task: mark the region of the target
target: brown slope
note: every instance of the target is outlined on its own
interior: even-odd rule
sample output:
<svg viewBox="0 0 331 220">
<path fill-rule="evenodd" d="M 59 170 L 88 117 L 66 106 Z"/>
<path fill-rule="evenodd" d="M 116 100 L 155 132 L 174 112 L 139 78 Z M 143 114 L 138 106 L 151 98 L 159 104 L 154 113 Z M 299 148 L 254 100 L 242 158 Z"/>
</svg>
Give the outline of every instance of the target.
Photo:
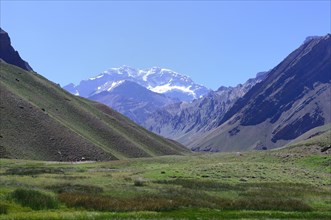
<svg viewBox="0 0 331 220">
<path fill-rule="evenodd" d="M 0 102 L 0 157 L 46 160 L 60 160 L 67 161 L 84 159 L 95 160 L 108 160 L 132 157 L 145 157 L 172 154 L 181 154 L 187 151 L 182 146 L 155 135 L 140 127 L 125 117 L 103 105 L 74 96 L 65 91 L 55 84 L 37 74 L 6 64 L 1 63 L 0 86 L 1 97 Z"/>
<path fill-rule="evenodd" d="M 324 37 L 313 39 L 305 43 L 292 53 L 270 72 L 265 80 L 253 87 L 242 99 L 238 100 L 219 122 L 219 127 L 205 135 L 199 137 L 190 143 L 191 147 L 196 150 L 211 150 L 215 151 L 234 150 L 244 150 L 263 147 L 272 148 L 281 146 L 294 139 L 312 128 L 326 124 L 331 122 L 331 99 L 331 40 L 330 33 Z"/>
<path fill-rule="evenodd" d="M 1 147 L 6 150 L 6 154 L 0 156 L 3 157 L 18 158 L 44 160 L 79 160 L 83 157 L 93 160 L 98 160 L 116 159 L 113 155 L 104 151 L 85 139 L 80 137 L 74 132 L 65 126 L 59 123 L 38 107 L 11 92 L 11 91 L 0 85 L 1 113 L 1 130 Z"/>
</svg>

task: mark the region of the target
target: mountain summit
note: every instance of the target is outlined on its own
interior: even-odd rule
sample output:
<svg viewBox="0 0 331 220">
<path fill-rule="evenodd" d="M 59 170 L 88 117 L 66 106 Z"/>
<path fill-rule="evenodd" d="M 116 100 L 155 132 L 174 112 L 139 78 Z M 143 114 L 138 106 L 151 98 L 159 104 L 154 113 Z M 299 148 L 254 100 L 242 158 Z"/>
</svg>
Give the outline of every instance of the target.
<svg viewBox="0 0 331 220">
<path fill-rule="evenodd" d="M 139 124 L 143 124 L 148 117 L 156 111 L 161 108 L 181 101 L 188 102 L 201 97 L 208 93 L 209 89 L 195 83 L 188 77 L 168 69 L 154 67 L 149 69 L 141 70 L 126 66 L 109 69 L 94 77 L 82 81 L 76 86 L 71 83 L 63 88 L 75 95 L 78 95 L 96 101 L 100 102 L 109 106 L 128 117 Z"/>
<path fill-rule="evenodd" d="M 171 98 L 177 99 L 181 101 L 191 101 L 194 99 L 199 98 L 208 93 L 210 91 L 206 87 L 196 84 L 188 77 L 168 69 L 157 67 L 142 70 L 133 68 L 128 66 L 121 66 L 123 67 L 109 69 L 94 77 L 82 81 L 77 86 L 70 84 L 63 88 L 74 94 L 87 98 L 96 94 L 106 91 L 110 91 L 113 87 L 117 86 L 120 82 L 125 80 L 134 82 L 153 92 L 163 94 Z"/>
<path fill-rule="evenodd" d="M 18 52 L 12 47 L 10 38 L 7 32 L 0 28 L 0 59 L 6 62 L 7 63 L 17 66 L 28 71 L 33 71 L 33 70 L 29 64 L 21 58 Z"/>
</svg>

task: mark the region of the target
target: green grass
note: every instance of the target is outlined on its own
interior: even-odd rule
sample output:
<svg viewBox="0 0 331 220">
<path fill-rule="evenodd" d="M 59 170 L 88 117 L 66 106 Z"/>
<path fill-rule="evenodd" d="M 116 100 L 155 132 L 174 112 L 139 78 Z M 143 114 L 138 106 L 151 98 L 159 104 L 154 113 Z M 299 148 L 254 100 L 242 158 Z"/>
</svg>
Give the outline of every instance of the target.
<svg viewBox="0 0 331 220">
<path fill-rule="evenodd" d="M 331 215 L 331 186 L 330 173 L 328 167 L 330 156 L 321 154 L 292 154 L 290 150 L 285 149 L 278 151 L 270 151 L 243 153 L 241 157 L 233 153 L 197 154 L 182 156 L 169 156 L 102 162 L 76 164 L 0 159 L 0 206 L 3 210 L 0 219 L 46 219 L 76 219 L 106 219 L 110 218 L 121 219 L 218 219 L 266 219 L 329 219 Z M 48 195 L 58 201 L 56 209 L 48 208 L 38 211 L 11 197 L 19 188 L 28 191 L 32 190 L 38 196 Z"/>
<path fill-rule="evenodd" d="M 34 190 L 26 189 L 25 189 L 17 189 L 12 192 L 10 196 L 14 201 L 23 206 L 29 207 L 34 210 L 49 209 L 53 209 L 58 207 L 59 205 L 58 201 L 50 195 Z"/>
</svg>

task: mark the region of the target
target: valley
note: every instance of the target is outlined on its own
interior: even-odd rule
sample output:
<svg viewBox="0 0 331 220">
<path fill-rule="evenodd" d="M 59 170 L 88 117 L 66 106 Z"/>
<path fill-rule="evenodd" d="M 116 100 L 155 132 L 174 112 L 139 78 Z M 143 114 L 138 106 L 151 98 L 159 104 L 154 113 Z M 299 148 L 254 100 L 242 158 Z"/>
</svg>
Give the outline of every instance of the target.
<svg viewBox="0 0 331 220">
<path fill-rule="evenodd" d="M 215 92 L 193 82 L 190 78 L 170 70 L 155 67 L 147 70 L 139 70 L 126 66 L 118 68 L 112 68 L 98 75 L 87 80 L 83 80 L 76 86 L 70 84 L 63 88 L 75 95 L 81 95 L 86 98 L 100 102 L 118 111 L 145 128 L 159 135 L 177 141 L 193 151 L 221 152 L 238 151 L 267 148 L 271 149 L 284 146 L 304 133 L 316 127 L 331 123 L 331 77 L 330 73 L 331 65 L 331 35 L 307 37 L 300 46 L 287 56 L 277 65 L 268 71 L 257 73 L 255 77 L 233 87 L 220 86 Z"/>
<path fill-rule="evenodd" d="M 191 2 L 162 1 L 158 2 L 96 1 L 69 2 L 49 1 L 47 6 L 61 6 L 54 19 L 46 19 L 47 25 L 37 24 L 53 13 L 53 9 L 38 10 L 44 4 L 41 0 L 36 7 L 16 5 L 16 1 L 1 2 L 18 17 L 29 9 L 29 16 L 23 17 L 31 23 L 15 27 L 13 38 L 22 50 L 22 54 L 30 54 L 28 63 L 13 46 L 8 33 L 0 27 L 0 220 L 36 220 L 169 219 L 198 220 L 207 219 L 331 219 L 331 33 L 313 37 L 293 28 L 306 26 L 315 16 L 306 21 L 307 13 L 302 13 L 305 22 L 283 28 L 294 19 L 293 11 L 274 35 L 258 22 L 274 12 L 273 7 L 256 8 L 266 14 L 257 16 L 248 31 L 241 32 L 242 22 L 253 14 L 241 20 L 239 26 L 233 18 L 240 18 L 247 9 L 244 3 L 223 7 L 224 1 Z M 228 14 L 219 12 L 228 7 L 233 9 L 230 17 L 216 18 Z M 222 81 L 214 90 L 194 81 L 193 78 L 210 86 Z M 222 20 L 231 22 L 229 30 L 223 30 Z M 277 20 L 266 26 L 280 25 L 277 11 Z M 43 68 L 52 75 L 46 75 L 38 71 Z M 64 20 L 58 23 L 60 10 Z M 222 84 L 225 79 L 236 84 Z M 173 13 L 176 8 L 181 8 L 180 13 Z M 302 12 L 295 7 L 296 16 Z M 309 12 L 314 11 L 312 7 L 306 6 Z M 214 12 L 213 3 L 219 7 Z M 303 41 L 297 42 L 303 36 L 307 38 Z M 236 14 L 241 7 L 240 17 Z M 18 13 L 17 8 L 25 8 Z M 184 72 L 176 72 L 175 67 Z M 208 9 L 202 14 L 205 5 Z M 280 38 L 285 32 L 286 38 Z M 39 13 L 32 13 L 37 8 Z"/>
</svg>

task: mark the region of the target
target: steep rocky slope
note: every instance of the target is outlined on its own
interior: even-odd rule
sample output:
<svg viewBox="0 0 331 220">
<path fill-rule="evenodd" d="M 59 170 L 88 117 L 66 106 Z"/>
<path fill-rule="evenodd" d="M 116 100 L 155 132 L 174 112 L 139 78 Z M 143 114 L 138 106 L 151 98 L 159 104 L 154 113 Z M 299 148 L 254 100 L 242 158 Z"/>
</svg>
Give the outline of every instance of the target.
<svg viewBox="0 0 331 220">
<path fill-rule="evenodd" d="M 7 63 L 17 66 L 29 71 L 32 71 L 32 69 L 28 63 L 22 59 L 17 51 L 12 47 L 10 38 L 7 32 L 0 28 L 0 60 L 2 60 L 6 62 Z"/>
<path fill-rule="evenodd" d="M 192 149 L 206 151 L 228 151 L 279 147 L 285 144 L 311 129 L 331 122 L 331 39 L 330 34 L 323 37 L 318 37 L 310 38 L 281 62 L 281 63 L 271 70 L 266 79 L 256 85 L 234 104 L 217 123 L 218 127 L 210 131 L 205 134 L 194 138 L 189 144 Z"/>
</svg>

